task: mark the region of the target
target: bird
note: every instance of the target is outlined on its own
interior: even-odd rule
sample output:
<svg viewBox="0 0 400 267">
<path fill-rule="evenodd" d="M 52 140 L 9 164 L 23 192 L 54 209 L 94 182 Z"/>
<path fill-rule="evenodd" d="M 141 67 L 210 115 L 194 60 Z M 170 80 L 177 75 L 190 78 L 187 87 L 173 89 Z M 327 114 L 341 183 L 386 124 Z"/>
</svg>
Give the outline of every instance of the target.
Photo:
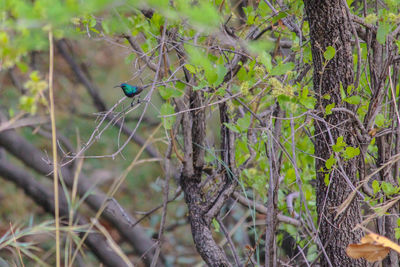
<svg viewBox="0 0 400 267">
<path fill-rule="evenodd" d="M 119 87 L 121 88 L 126 96 L 130 98 L 134 98 L 135 96 L 140 94 L 143 90 L 143 87 L 135 86 L 126 83 L 122 83 L 119 85 L 114 86 L 114 88 Z M 133 101 L 132 100 L 131 106 L 133 105 Z M 138 102 L 140 101 L 138 98 Z"/>
</svg>

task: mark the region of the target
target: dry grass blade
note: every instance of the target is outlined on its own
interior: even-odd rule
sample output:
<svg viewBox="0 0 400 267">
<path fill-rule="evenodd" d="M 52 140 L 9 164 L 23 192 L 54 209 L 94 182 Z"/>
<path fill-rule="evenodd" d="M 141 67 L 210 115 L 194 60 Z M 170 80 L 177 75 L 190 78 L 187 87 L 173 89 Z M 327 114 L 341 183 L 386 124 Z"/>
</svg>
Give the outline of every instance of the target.
<svg viewBox="0 0 400 267">
<path fill-rule="evenodd" d="M 61 259 L 60 252 L 60 241 L 59 208 L 58 178 L 57 151 L 56 131 L 55 116 L 54 102 L 53 81 L 54 54 L 53 37 L 51 28 L 48 35 L 49 41 L 49 89 L 50 111 L 51 126 L 52 136 L 52 141 L 53 163 L 53 172 L 54 178 L 53 182 L 54 186 L 55 223 L 56 229 L 55 228 L 56 242 L 56 266 L 59 267 Z"/>
<path fill-rule="evenodd" d="M 91 223 L 95 225 L 99 230 L 106 238 L 108 243 L 109 243 L 111 248 L 122 258 L 128 267 L 132 267 L 134 266 L 130 261 L 129 259 L 122 250 L 115 242 L 112 238 L 110 234 L 105 227 L 100 224 L 97 220 L 93 218 L 91 221 Z"/>
</svg>

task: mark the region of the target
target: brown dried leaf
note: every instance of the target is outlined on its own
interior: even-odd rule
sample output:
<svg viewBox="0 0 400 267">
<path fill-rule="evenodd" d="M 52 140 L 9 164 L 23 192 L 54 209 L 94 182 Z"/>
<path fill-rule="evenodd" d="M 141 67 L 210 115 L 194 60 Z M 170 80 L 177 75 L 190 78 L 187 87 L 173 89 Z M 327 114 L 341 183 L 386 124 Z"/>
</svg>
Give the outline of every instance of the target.
<svg viewBox="0 0 400 267">
<path fill-rule="evenodd" d="M 368 243 L 364 243 L 366 244 L 351 244 L 347 246 L 346 252 L 348 256 L 354 259 L 365 258 L 367 261 L 372 262 L 379 261 L 385 258 L 388 254 L 390 250 L 390 249 L 381 245 L 374 244 Z"/>
<path fill-rule="evenodd" d="M 387 238 L 371 232 L 368 230 L 370 233 L 362 238 L 360 244 L 351 244 L 347 246 L 346 252 L 348 256 L 355 259 L 364 258 L 370 262 L 379 261 L 385 258 L 388 254 L 391 248 L 400 254 L 400 246 Z"/>
</svg>

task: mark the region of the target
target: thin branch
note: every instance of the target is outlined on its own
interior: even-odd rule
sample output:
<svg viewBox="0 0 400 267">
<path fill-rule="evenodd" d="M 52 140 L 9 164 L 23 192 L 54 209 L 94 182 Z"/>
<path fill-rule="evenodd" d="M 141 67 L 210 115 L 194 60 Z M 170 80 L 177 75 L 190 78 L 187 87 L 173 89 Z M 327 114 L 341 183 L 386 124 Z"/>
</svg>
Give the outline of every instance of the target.
<svg viewBox="0 0 400 267">
<path fill-rule="evenodd" d="M 233 197 L 238 200 L 239 203 L 245 207 L 249 208 L 254 208 L 258 213 L 266 215 L 270 215 L 266 207 L 262 204 L 256 202 L 243 196 L 239 193 L 235 191 L 233 194 Z M 299 228 L 302 224 L 300 220 L 289 217 L 282 214 L 278 213 L 277 218 L 280 222 L 289 224 L 293 225 Z"/>
<path fill-rule="evenodd" d="M 216 218 L 217 222 L 219 223 L 220 227 L 228 242 L 230 248 L 235 260 L 236 266 L 240 267 L 244 265 L 240 263 L 240 261 L 237 250 L 236 249 L 230 235 L 229 234 L 225 226 L 220 218 Z"/>
<path fill-rule="evenodd" d="M 157 72 L 158 67 L 157 66 L 157 65 L 152 62 L 149 56 L 145 53 L 143 51 L 137 42 L 133 40 L 132 36 L 125 34 L 122 36 L 128 41 L 132 48 L 135 53 L 136 54 L 137 54 L 139 58 L 143 60 L 146 64 L 153 72 Z"/>
</svg>

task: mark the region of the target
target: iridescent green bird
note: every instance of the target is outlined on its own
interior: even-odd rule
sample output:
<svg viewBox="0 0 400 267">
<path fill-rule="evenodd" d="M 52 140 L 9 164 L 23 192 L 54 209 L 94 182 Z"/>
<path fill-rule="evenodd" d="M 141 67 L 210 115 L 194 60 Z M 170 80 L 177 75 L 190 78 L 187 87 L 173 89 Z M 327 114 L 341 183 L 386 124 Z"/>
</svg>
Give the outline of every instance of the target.
<svg viewBox="0 0 400 267">
<path fill-rule="evenodd" d="M 134 98 L 135 96 L 140 94 L 143 90 L 143 87 L 134 86 L 126 83 L 121 83 L 120 85 L 114 86 L 114 88 L 119 87 L 121 88 L 126 96 L 130 98 Z M 133 104 L 133 100 L 131 104 L 132 106 Z M 138 102 L 140 101 L 138 98 Z"/>
</svg>

